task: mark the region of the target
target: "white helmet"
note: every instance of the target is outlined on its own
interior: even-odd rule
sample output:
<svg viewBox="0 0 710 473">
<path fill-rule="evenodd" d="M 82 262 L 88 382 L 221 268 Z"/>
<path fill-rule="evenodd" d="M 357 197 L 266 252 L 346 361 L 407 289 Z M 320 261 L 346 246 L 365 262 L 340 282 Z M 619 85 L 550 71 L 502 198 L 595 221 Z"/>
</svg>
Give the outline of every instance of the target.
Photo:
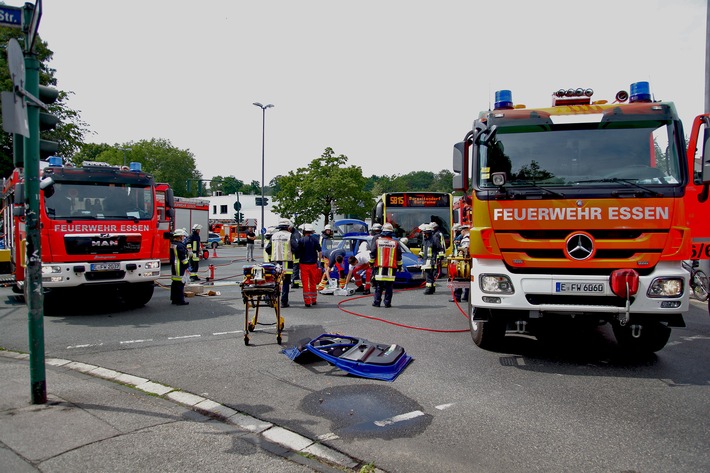
<svg viewBox="0 0 710 473">
<path fill-rule="evenodd" d="M 201 230 L 202 228 L 203 227 L 199 224 L 194 224 L 192 227 L 193 232 L 195 230 Z"/>
<path fill-rule="evenodd" d="M 382 225 L 382 232 L 394 232 L 394 229 L 391 223 L 384 223 L 386 224 Z"/>
<path fill-rule="evenodd" d="M 280 221 L 279 219 L 278 228 L 281 229 L 286 229 L 292 226 L 292 224 L 290 220 L 288 219 L 281 219 Z"/>
<path fill-rule="evenodd" d="M 311 224 L 304 224 L 303 227 L 303 232 L 308 232 L 312 233 L 315 231 L 313 225 Z"/>
<path fill-rule="evenodd" d="M 380 223 L 376 223 L 372 225 L 371 230 L 376 231 L 380 231 L 382 229 L 382 225 Z"/>
<path fill-rule="evenodd" d="M 181 228 L 182 229 L 176 229 L 173 233 L 173 237 L 183 237 L 183 238 L 187 236 L 187 234 L 186 230 Z"/>
<path fill-rule="evenodd" d="M 433 232 L 434 229 L 432 225 L 430 224 L 424 224 L 421 229 L 422 229 L 423 232 Z"/>
<path fill-rule="evenodd" d="M 333 230 L 332 226 L 329 224 L 324 227 L 324 231 L 330 230 L 331 231 Z"/>
<path fill-rule="evenodd" d="M 431 222 L 430 225 L 433 230 L 436 230 L 438 228 L 438 224 L 435 222 Z"/>
</svg>

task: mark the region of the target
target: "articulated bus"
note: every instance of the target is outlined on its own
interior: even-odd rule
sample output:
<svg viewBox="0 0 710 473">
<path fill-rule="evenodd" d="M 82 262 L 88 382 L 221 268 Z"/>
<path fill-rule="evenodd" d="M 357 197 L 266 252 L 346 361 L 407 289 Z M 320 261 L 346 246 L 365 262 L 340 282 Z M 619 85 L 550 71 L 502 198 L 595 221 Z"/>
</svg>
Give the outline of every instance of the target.
<svg viewBox="0 0 710 473">
<path fill-rule="evenodd" d="M 391 223 L 395 230 L 395 236 L 399 238 L 407 237 L 407 245 L 413 252 L 418 253 L 421 248 L 421 235 L 420 224 L 436 222 L 445 238 L 448 255 L 452 250 L 451 230 L 453 218 L 453 194 L 440 192 L 393 192 L 383 194 L 377 202 L 372 212 L 372 223 Z"/>
</svg>

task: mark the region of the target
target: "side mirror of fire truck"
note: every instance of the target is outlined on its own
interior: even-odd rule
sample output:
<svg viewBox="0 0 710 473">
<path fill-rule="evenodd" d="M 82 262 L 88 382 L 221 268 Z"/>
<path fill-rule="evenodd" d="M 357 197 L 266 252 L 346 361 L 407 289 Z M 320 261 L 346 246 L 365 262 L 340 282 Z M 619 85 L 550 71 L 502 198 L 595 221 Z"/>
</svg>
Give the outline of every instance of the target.
<svg viewBox="0 0 710 473">
<path fill-rule="evenodd" d="M 24 216 L 24 204 L 25 200 L 24 195 L 24 183 L 16 183 L 15 186 L 14 195 L 13 216 L 18 217 Z"/>
<path fill-rule="evenodd" d="M 704 130 L 702 155 L 702 165 L 701 169 L 702 175 L 702 183 L 710 183 L 710 127 L 706 126 L 705 125 Z"/>
<path fill-rule="evenodd" d="M 464 191 L 468 190 L 469 184 L 468 166 L 466 152 L 466 142 L 459 142 L 454 145 L 453 156 L 453 163 L 452 168 L 454 173 L 453 180 L 453 191 Z"/>
</svg>

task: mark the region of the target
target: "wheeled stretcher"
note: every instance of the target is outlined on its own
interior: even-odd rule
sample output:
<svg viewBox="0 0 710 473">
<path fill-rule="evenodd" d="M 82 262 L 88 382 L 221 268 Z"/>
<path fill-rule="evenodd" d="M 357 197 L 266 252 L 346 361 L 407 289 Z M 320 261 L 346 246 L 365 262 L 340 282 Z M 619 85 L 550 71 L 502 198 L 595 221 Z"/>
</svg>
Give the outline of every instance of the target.
<svg viewBox="0 0 710 473">
<path fill-rule="evenodd" d="M 264 325 L 268 324 L 260 324 L 258 320 L 260 307 L 270 307 L 274 309 L 276 315 L 277 339 L 278 344 L 282 344 L 282 333 L 284 326 L 284 320 L 280 314 L 280 305 L 282 272 L 280 267 L 270 263 L 243 266 L 244 279 L 240 285 L 245 309 L 244 341 L 245 345 L 249 345 L 249 332 L 253 332 L 257 324 Z M 249 314 L 250 308 L 254 308 L 255 312 L 251 321 Z"/>
</svg>

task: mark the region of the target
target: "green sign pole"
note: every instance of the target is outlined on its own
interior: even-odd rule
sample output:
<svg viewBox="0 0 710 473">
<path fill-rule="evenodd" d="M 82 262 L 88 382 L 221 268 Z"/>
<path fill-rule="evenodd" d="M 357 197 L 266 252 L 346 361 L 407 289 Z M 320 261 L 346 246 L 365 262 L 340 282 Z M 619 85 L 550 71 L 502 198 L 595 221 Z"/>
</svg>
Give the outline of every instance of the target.
<svg viewBox="0 0 710 473">
<path fill-rule="evenodd" d="M 25 282 L 28 311 L 31 399 L 32 404 L 43 404 L 47 402 L 43 313 L 42 269 L 39 220 L 39 166 L 40 142 L 39 107 L 30 104 L 27 111 L 30 136 L 24 140 L 25 219 L 26 227 L 26 259 L 27 265 Z M 25 87 L 27 92 L 35 97 L 39 97 L 39 76 L 40 62 L 31 51 L 25 51 Z M 26 3 L 25 10 L 25 19 L 33 13 Z M 25 44 L 29 44 L 28 37 Z"/>
</svg>

